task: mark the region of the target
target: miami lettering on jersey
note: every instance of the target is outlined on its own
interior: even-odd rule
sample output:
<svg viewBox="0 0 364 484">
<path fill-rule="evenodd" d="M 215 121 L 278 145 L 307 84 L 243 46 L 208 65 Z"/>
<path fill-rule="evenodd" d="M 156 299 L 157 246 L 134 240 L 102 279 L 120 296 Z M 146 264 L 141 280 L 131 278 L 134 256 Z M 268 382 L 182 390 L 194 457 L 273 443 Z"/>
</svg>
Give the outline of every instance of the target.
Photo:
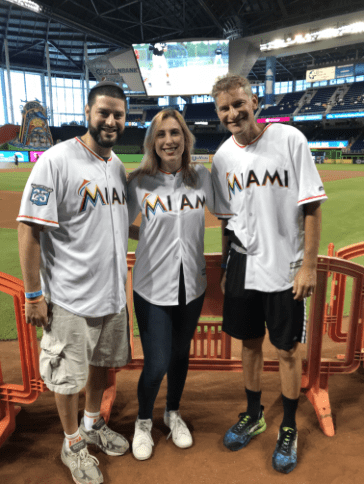
<svg viewBox="0 0 364 484">
<path fill-rule="evenodd" d="M 104 192 L 95 184 L 88 180 L 84 180 L 78 190 L 78 195 L 82 197 L 79 213 L 80 213 L 85 211 L 89 201 L 95 208 L 99 200 L 102 205 L 107 205 L 117 203 L 123 206 L 126 202 L 126 197 L 123 191 L 121 198 L 114 187 L 112 190 L 112 194 L 109 201 L 109 195 L 108 190 L 105 186 Z"/>
<path fill-rule="evenodd" d="M 172 211 L 172 203 L 171 196 L 167 195 L 165 204 L 158 195 L 154 195 L 155 198 L 153 203 L 152 200 L 153 194 L 149 193 L 145 193 L 142 202 L 142 207 L 145 211 L 145 215 L 149 221 L 149 214 L 157 215 L 156 214 L 158 208 L 164 213 L 168 211 Z M 196 194 L 192 195 L 196 198 L 194 205 L 191 201 L 186 194 L 182 194 L 181 199 L 181 203 L 179 208 L 182 212 L 186 208 L 193 209 L 204 208 L 206 200 L 205 196 L 200 197 Z M 168 210 L 166 207 L 167 204 Z"/>
<path fill-rule="evenodd" d="M 266 170 L 264 175 L 259 179 L 254 170 L 250 170 L 248 173 L 244 184 L 244 174 L 242 173 L 237 176 L 234 172 L 230 172 L 226 173 L 227 186 L 229 198 L 229 202 L 238 191 L 241 192 L 244 188 L 248 188 L 252 185 L 258 186 L 265 187 L 270 184 L 273 185 L 277 182 L 277 186 L 284 188 L 289 188 L 289 180 L 288 171 L 284 169 L 283 174 L 279 174 L 277 169 L 272 176 L 268 170 Z"/>
</svg>

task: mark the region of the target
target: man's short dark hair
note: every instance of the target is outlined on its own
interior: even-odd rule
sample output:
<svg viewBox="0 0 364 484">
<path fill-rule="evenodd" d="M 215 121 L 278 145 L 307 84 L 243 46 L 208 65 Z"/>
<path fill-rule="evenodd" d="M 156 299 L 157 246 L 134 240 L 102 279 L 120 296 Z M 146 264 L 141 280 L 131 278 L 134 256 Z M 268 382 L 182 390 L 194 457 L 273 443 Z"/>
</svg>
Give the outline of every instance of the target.
<svg viewBox="0 0 364 484">
<path fill-rule="evenodd" d="M 126 104 L 126 96 L 122 88 L 115 83 L 110 81 L 102 81 L 94 86 L 90 91 L 88 97 L 88 105 L 90 110 L 95 102 L 97 96 L 101 96 L 103 95 L 119 99 L 122 99 Z"/>
</svg>

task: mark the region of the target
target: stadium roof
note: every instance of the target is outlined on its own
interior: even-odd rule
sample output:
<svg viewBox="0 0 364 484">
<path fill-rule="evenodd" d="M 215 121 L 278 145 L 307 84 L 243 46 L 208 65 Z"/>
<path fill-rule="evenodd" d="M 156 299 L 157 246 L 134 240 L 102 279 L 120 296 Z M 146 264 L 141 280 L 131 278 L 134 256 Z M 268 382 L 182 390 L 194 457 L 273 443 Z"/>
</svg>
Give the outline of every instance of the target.
<svg viewBox="0 0 364 484">
<path fill-rule="evenodd" d="M 81 73 L 84 69 L 83 61 L 84 43 L 88 45 L 88 53 L 90 57 L 130 47 L 133 43 L 150 42 L 163 39 L 167 40 L 217 38 L 235 39 L 240 37 L 264 39 L 266 33 L 300 24 L 322 21 L 331 18 L 338 23 L 343 15 L 363 11 L 362 0 L 236 0 L 36 0 L 32 2 L 25 0 L 0 0 L 0 30 L 1 66 L 5 68 L 4 40 L 7 38 L 11 68 L 46 70 L 45 45 L 49 44 L 52 72 Z M 347 62 L 364 58 L 364 37 L 356 36 L 352 44 L 342 45 L 333 43 L 315 51 L 308 44 L 305 52 L 287 54 L 278 58 L 276 80 L 303 79 L 308 65 Z M 257 61 L 248 77 L 252 79 L 264 80 L 265 58 Z M 37 11 L 20 6 L 33 3 L 41 8 Z"/>
</svg>

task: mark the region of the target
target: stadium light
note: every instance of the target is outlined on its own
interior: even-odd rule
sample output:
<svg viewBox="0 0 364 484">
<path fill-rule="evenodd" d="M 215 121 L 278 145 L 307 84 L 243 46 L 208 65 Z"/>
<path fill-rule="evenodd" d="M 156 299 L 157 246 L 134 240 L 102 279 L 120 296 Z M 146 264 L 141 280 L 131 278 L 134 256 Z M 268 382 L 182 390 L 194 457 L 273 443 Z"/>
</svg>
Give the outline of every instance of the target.
<svg viewBox="0 0 364 484">
<path fill-rule="evenodd" d="M 301 33 L 292 38 L 292 34 L 288 34 L 287 39 L 278 39 L 265 43 L 261 43 L 260 48 L 261 51 L 267 51 L 276 49 L 289 47 L 295 45 L 307 43 L 334 38 L 345 35 L 359 34 L 364 32 L 364 22 L 361 21 L 335 28 L 329 28 L 319 31 L 303 34 Z"/>
<path fill-rule="evenodd" d="M 8 2 L 35 12 L 38 13 L 42 11 L 43 10 L 41 6 L 34 2 L 30 0 L 5 0 Z"/>
</svg>

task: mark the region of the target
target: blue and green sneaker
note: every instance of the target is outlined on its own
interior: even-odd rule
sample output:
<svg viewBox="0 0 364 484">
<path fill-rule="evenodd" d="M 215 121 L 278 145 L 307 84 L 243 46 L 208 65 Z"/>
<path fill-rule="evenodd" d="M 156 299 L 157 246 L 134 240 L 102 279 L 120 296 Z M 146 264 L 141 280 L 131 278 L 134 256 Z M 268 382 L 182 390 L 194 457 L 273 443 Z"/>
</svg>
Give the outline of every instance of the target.
<svg viewBox="0 0 364 484">
<path fill-rule="evenodd" d="M 297 463 L 297 445 L 298 433 L 297 429 L 295 429 L 288 427 L 284 427 L 279 429 L 278 437 L 276 447 L 272 457 L 272 464 L 273 468 L 279 472 L 287 474 L 292 471 L 296 467 Z"/>
<path fill-rule="evenodd" d="M 236 451 L 241 449 L 245 447 L 250 441 L 253 437 L 265 431 L 266 429 L 266 423 L 264 417 L 264 408 L 262 405 L 258 418 L 254 419 L 249 415 L 246 412 L 239 414 L 239 421 L 226 432 L 223 443 L 226 447 L 232 451 Z"/>
</svg>

